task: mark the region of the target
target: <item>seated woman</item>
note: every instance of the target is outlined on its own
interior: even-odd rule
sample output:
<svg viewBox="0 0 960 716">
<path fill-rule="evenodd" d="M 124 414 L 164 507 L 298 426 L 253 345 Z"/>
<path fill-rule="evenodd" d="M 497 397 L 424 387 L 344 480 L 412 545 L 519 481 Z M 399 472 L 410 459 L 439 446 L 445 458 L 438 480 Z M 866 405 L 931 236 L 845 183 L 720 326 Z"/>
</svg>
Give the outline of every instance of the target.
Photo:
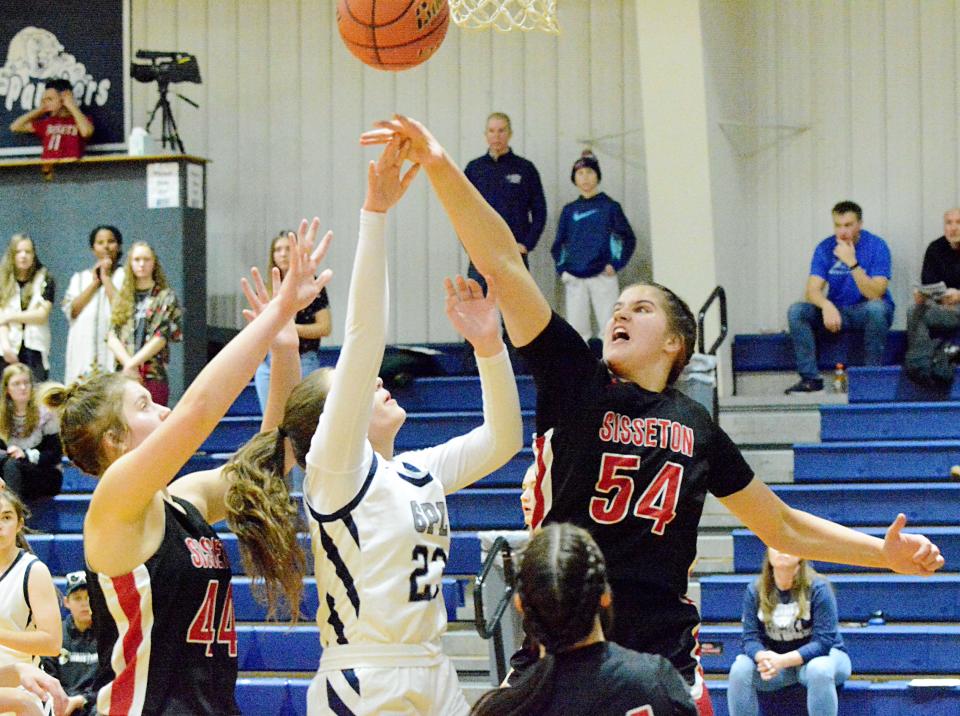
<svg viewBox="0 0 960 716">
<path fill-rule="evenodd" d="M 63 479 L 60 467 L 62 452 L 57 418 L 45 407 L 39 406 L 33 384 L 31 370 L 23 364 L 14 364 L 4 368 L 0 383 L 0 474 L 7 488 L 25 501 L 59 494 Z"/>
<path fill-rule="evenodd" d="M 522 613 L 526 632 L 541 645 L 543 657 L 522 674 L 516 685 L 486 693 L 470 712 L 475 716 L 590 714 L 594 716 L 632 714 L 649 714 L 655 716 L 695 716 L 697 712 L 688 688 L 678 672 L 664 657 L 627 650 L 605 639 L 601 612 L 611 606 L 612 597 L 602 553 L 588 532 L 571 524 L 559 523 L 540 528 L 527 546 L 518 572 L 516 606 Z"/>
<path fill-rule="evenodd" d="M 815 571 L 806 560 L 768 547 L 762 572 L 757 581 L 749 585 L 744 596 L 742 621 L 744 654 L 738 655 L 730 671 L 728 693 L 728 709 L 731 716 L 757 715 L 758 711 L 757 691 L 775 691 L 799 682 L 807 688 L 807 711 L 812 716 L 835 716 L 838 710 L 837 687 L 851 675 L 851 663 L 839 633 L 836 601 L 829 582 Z"/>
<path fill-rule="evenodd" d="M 42 381 L 48 377 L 51 336 L 49 324 L 49 316 L 55 295 L 55 282 L 36 254 L 34 242 L 27 234 L 14 234 L 0 265 L 0 351 L 4 365 L 22 363 L 29 366 L 37 380 Z"/>
<path fill-rule="evenodd" d="M 173 289 L 169 287 L 159 260 L 147 242 L 135 242 L 132 247 L 126 264 L 123 284 L 113 303 L 112 329 L 108 337 L 108 344 L 125 376 L 138 380 L 148 391 L 156 404 L 166 406 L 169 399 L 167 368 L 169 361 L 169 343 L 182 340 L 180 323 L 182 311 Z"/>
</svg>

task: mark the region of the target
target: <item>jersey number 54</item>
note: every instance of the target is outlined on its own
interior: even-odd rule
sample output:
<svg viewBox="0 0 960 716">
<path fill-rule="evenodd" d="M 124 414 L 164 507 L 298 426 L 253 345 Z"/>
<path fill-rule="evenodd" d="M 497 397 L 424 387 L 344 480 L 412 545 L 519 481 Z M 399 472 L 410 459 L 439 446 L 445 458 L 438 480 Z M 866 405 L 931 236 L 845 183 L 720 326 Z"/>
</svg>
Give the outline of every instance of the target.
<svg viewBox="0 0 960 716">
<path fill-rule="evenodd" d="M 591 518 L 599 524 L 616 524 L 627 516 L 635 486 L 635 476 L 640 464 L 639 456 L 603 453 L 600 474 L 594 488 L 600 495 L 591 498 L 589 506 Z M 633 516 L 654 521 L 650 531 L 657 535 L 662 535 L 666 527 L 675 517 L 683 474 L 683 465 L 667 461 L 638 499 L 633 510 Z"/>
</svg>

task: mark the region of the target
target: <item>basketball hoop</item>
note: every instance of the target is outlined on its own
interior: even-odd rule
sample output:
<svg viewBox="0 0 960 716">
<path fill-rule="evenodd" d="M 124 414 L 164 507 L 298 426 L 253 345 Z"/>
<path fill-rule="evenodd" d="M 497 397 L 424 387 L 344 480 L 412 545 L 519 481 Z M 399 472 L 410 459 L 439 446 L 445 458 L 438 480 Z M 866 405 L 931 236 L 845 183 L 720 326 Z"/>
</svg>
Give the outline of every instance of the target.
<svg viewBox="0 0 960 716">
<path fill-rule="evenodd" d="M 559 34 L 556 13 L 556 0 L 449 0 L 450 13 L 453 21 L 461 27 L 469 29 L 482 29 L 493 28 L 500 31 L 520 30 L 524 31 L 539 30 L 553 34 Z"/>
</svg>

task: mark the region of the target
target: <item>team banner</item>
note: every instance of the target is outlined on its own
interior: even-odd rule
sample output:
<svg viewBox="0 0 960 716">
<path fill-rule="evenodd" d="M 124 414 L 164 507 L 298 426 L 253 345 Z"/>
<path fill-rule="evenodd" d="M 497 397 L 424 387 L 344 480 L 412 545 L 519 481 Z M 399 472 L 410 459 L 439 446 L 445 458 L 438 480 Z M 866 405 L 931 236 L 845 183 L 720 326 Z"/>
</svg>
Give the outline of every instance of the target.
<svg viewBox="0 0 960 716">
<path fill-rule="evenodd" d="M 46 79 L 65 78 L 72 84 L 74 96 L 81 110 L 92 119 L 95 131 L 87 147 L 87 152 L 124 150 L 129 121 L 126 70 L 128 63 L 128 0 L 58 0 L 54 2 L 24 2 L 20 0 L 0 0 L 0 148 L 0 155 L 40 155 L 40 141 L 29 134 L 15 134 L 9 131 L 9 124 L 17 117 L 39 106 Z"/>
</svg>

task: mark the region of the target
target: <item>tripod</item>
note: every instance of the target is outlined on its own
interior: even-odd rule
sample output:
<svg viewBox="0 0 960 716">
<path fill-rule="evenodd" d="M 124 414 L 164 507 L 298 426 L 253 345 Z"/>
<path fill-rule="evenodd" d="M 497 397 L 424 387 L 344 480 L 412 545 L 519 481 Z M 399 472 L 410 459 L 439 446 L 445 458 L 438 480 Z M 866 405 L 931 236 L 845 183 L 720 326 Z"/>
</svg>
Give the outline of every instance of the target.
<svg viewBox="0 0 960 716">
<path fill-rule="evenodd" d="M 161 110 L 161 146 L 165 148 L 169 145 L 170 149 L 179 149 L 180 154 L 186 154 L 184 146 L 180 138 L 168 98 L 169 80 L 165 79 L 158 79 L 159 98 L 149 116 L 146 128 L 148 134 L 158 110 Z M 194 107 L 199 108 L 197 103 L 177 93 L 173 94 Z"/>
</svg>

